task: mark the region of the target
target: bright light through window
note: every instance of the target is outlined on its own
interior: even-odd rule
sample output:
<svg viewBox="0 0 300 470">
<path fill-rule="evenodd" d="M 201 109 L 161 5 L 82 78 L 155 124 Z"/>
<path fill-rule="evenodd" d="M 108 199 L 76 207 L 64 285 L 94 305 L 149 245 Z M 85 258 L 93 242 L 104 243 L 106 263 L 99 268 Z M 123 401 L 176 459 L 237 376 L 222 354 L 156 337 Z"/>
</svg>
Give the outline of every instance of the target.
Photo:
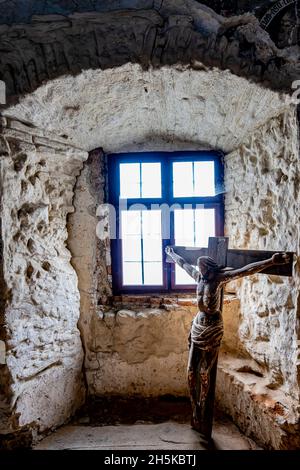
<svg viewBox="0 0 300 470">
<path fill-rule="evenodd" d="M 214 176 L 215 172 L 213 161 L 194 161 L 190 162 L 173 162 L 173 191 L 174 197 L 206 197 L 215 195 L 215 180 Z"/>
<path fill-rule="evenodd" d="M 184 210 L 174 210 L 174 223 L 175 245 L 189 247 L 208 247 L 208 238 L 211 236 L 215 236 L 215 209 L 186 209 Z M 175 271 L 175 281 L 177 285 L 186 285 L 195 284 L 195 281 L 180 267 L 176 264 Z"/>
<path fill-rule="evenodd" d="M 122 199 L 139 198 L 161 198 L 161 163 L 120 163 L 120 196 Z"/>
<path fill-rule="evenodd" d="M 223 172 L 221 155 L 217 152 L 198 152 L 165 152 L 118 154 L 111 155 L 108 159 L 109 203 L 114 207 L 116 216 L 110 225 L 115 224 L 113 232 L 117 236 L 111 240 L 113 291 L 117 294 L 135 293 L 187 291 L 194 287 L 195 281 L 176 264 L 167 263 L 164 248 L 168 245 L 191 247 L 207 247 L 209 236 L 223 235 L 222 225 L 224 208 L 222 189 Z"/>
<path fill-rule="evenodd" d="M 162 286 L 162 247 L 161 224 L 161 210 L 145 210 L 141 211 L 137 210 L 130 210 L 128 211 L 122 211 L 121 223 L 122 243 L 122 260 L 123 286 L 149 286 L 153 285 Z"/>
</svg>

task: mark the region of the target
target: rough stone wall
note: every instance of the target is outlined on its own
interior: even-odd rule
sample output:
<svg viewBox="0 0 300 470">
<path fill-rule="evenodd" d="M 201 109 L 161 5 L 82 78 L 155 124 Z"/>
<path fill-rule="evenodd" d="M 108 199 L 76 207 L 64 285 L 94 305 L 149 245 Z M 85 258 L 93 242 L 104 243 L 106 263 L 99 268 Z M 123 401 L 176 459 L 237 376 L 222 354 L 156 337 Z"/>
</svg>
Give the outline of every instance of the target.
<svg viewBox="0 0 300 470">
<path fill-rule="evenodd" d="M 132 9 L 128 0 L 121 0 L 116 3 L 102 2 L 101 11 L 83 12 L 64 16 L 55 14 L 33 17 L 30 24 L 1 24 L 0 31 L 1 56 L 0 61 L 0 78 L 7 84 L 8 96 L 12 100 L 23 94 L 33 90 L 44 81 L 66 74 L 76 74 L 85 69 L 110 68 L 129 63 L 139 63 L 144 67 L 151 65 L 158 67 L 175 64 L 190 64 L 197 69 L 199 61 L 207 66 L 217 66 L 221 69 L 229 69 L 238 75 L 253 79 L 273 88 L 290 91 L 292 82 L 298 78 L 297 54 L 287 48 L 282 51 L 276 48 L 268 33 L 260 28 L 258 20 L 250 14 L 229 18 L 222 17 L 209 8 L 193 0 L 166 0 L 135 2 Z"/>
<path fill-rule="evenodd" d="M 81 314 L 79 324 L 84 349 L 86 354 L 85 359 L 85 368 L 88 353 L 94 341 L 105 341 L 105 337 L 99 336 L 95 339 L 91 324 L 98 313 L 111 295 L 111 274 L 110 243 L 107 218 L 99 213 L 98 208 L 105 200 L 105 183 L 106 179 L 104 154 L 100 149 L 91 152 L 76 183 L 74 202 L 75 213 L 70 214 L 68 221 L 68 246 L 72 254 L 72 263 L 78 275 L 78 284 L 80 295 L 80 306 Z M 107 227 L 107 235 L 100 240 L 97 236 L 97 225 L 104 222 L 103 232 Z"/>
<path fill-rule="evenodd" d="M 235 152 L 227 155 L 225 161 L 226 213 L 226 229 L 232 246 L 251 249 L 287 250 L 299 253 L 299 207 L 300 199 L 299 186 L 300 180 L 299 176 L 300 166 L 298 151 L 298 133 L 295 112 L 292 108 L 291 111 L 273 119 L 268 125 L 261 128 L 243 145 Z M 283 386 L 286 392 L 294 395 L 298 393 L 296 373 L 297 343 L 297 327 L 298 299 L 300 283 L 298 266 L 295 266 L 295 273 L 292 279 L 273 276 L 257 275 L 253 278 L 244 280 L 239 290 L 241 299 L 242 319 L 240 330 L 240 336 L 248 351 L 256 361 L 264 366 L 270 373 L 268 386 L 272 389 Z"/>
<path fill-rule="evenodd" d="M 70 147 L 63 138 L 59 138 L 16 120 L 3 119 L 1 137 L 1 184 L 2 192 L 1 209 L 3 256 L 1 288 L 4 300 L 1 311 L 1 338 L 6 344 L 6 365 L 1 366 L 1 376 L 4 411 L 7 419 L 2 424 L 1 433 L 12 432 L 26 425 L 38 432 L 54 427 L 64 422 L 82 402 L 84 395 L 82 376 L 83 353 L 77 324 L 79 316 L 79 297 L 76 274 L 70 263 L 70 254 L 66 246 L 67 233 L 66 224 L 67 214 L 73 211 L 73 187 L 87 154 L 80 150 Z"/>
<path fill-rule="evenodd" d="M 247 278 L 236 284 L 238 296 L 241 303 L 241 322 L 239 328 L 239 339 L 252 363 L 252 367 L 244 369 L 249 382 L 241 380 L 241 374 L 232 373 L 232 368 L 225 365 L 219 376 L 219 399 L 245 432 L 257 436 L 264 445 L 275 448 L 288 447 L 291 438 L 292 445 L 300 445 L 298 436 L 299 404 L 299 292 L 300 288 L 299 265 L 295 262 L 293 278 L 258 275 Z M 252 137 L 237 150 L 226 156 L 225 161 L 226 215 L 226 230 L 230 237 L 230 245 L 237 248 L 281 250 L 293 251 L 299 255 L 299 206 L 300 202 L 299 183 L 300 166 L 298 147 L 298 132 L 295 111 L 292 107 L 289 111 L 275 118 L 255 132 Z M 227 397 L 237 393 L 240 390 L 239 411 Z M 265 430 L 259 421 L 259 408 L 267 420 Z M 267 423 L 273 421 L 277 427 L 276 433 Z M 248 408 L 248 418 L 242 413 Z M 286 431 L 291 433 L 288 439 Z M 253 366 L 258 373 L 253 372 Z"/>
<path fill-rule="evenodd" d="M 192 299 L 172 297 L 167 298 L 161 297 L 125 297 L 115 300 L 114 307 L 103 307 L 91 315 L 90 328 L 87 344 L 85 367 L 89 391 L 90 395 L 160 396 L 166 394 L 177 396 L 188 396 L 186 371 L 188 356 L 188 339 L 191 322 L 197 311 L 196 303 Z M 230 321 L 232 315 L 237 313 L 239 301 L 235 298 L 225 300 L 224 313 L 225 324 Z M 234 345 L 231 336 L 232 332 L 227 328 L 223 342 L 223 350 L 226 351 L 229 343 L 233 349 Z"/>
</svg>

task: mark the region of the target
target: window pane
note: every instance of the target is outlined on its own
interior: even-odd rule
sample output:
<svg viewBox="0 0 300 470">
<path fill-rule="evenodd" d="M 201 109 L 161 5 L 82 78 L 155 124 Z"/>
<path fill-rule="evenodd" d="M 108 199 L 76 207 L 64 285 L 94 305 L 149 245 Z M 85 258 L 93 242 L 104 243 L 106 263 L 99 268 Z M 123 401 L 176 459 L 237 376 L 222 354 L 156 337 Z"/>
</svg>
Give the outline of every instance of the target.
<svg viewBox="0 0 300 470">
<path fill-rule="evenodd" d="M 163 285 L 162 272 L 162 249 L 161 226 L 161 210 L 142 211 L 143 243 L 144 275 L 144 285 Z"/>
<path fill-rule="evenodd" d="M 175 244 L 179 246 L 194 246 L 194 209 L 179 209 L 174 211 L 174 224 Z"/>
<path fill-rule="evenodd" d="M 196 284 L 195 280 L 186 273 L 180 266 L 176 265 L 175 270 L 175 281 L 177 285 L 196 285 Z"/>
<path fill-rule="evenodd" d="M 215 236 L 215 209 L 182 209 L 174 211 L 174 223 L 175 245 L 190 247 L 208 247 L 208 238 L 211 236 Z M 175 267 L 175 283 L 179 285 L 192 285 L 196 282 L 182 269 L 177 264 Z"/>
<path fill-rule="evenodd" d="M 121 217 L 122 251 L 123 285 L 132 286 L 137 285 L 163 285 L 162 255 L 161 220 L 161 210 L 130 210 L 128 211 L 122 211 Z"/>
<path fill-rule="evenodd" d="M 161 211 L 159 210 L 144 210 L 146 211 L 142 211 L 142 230 L 143 238 L 149 238 L 159 240 L 161 239 Z"/>
<path fill-rule="evenodd" d="M 126 237 L 129 235 L 141 235 L 141 211 L 135 210 L 129 211 L 131 210 L 127 211 L 122 211 L 121 222 L 121 228 L 122 238 Z"/>
<path fill-rule="evenodd" d="M 195 246 L 202 247 L 208 247 L 208 238 L 215 236 L 215 209 L 195 209 L 195 225 L 196 241 Z"/>
<path fill-rule="evenodd" d="M 120 166 L 120 198 L 161 198 L 161 163 L 122 163 Z"/>
<path fill-rule="evenodd" d="M 141 285 L 142 283 L 142 265 L 141 263 L 133 262 L 123 262 L 123 285 Z"/>
<path fill-rule="evenodd" d="M 145 262 L 144 265 L 144 284 L 147 285 L 161 285 L 163 284 L 162 275 L 162 263 L 160 262 Z"/>
<path fill-rule="evenodd" d="M 122 258 L 124 262 L 131 261 L 137 261 L 141 262 L 142 257 L 141 254 L 141 238 L 136 236 L 126 236 L 128 237 L 122 239 Z"/>
<path fill-rule="evenodd" d="M 129 163 L 123 164 L 123 162 L 120 166 L 120 198 L 140 198 L 140 163 Z"/>
<path fill-rule="evenodd" d="M 161 198 L 161 163 L 142 163 L 142 198 Z"/>
<path fill-rule="evenodd" d="M 174 197 L 206 197 L 215 195 L 214 166 L 214 161 L 196 161 L 192 162 L 173 162 L 173 193 Z"/>
<path fill-rule="evenodd" d="M 182 209 L 180 210 L 174 210 L 174 225 L 175 245 L 182 246 L 190 247 L 195 246 L 194 225 L 194 209 Z M 179 285 L 190 285 L 195 284 L 195 281 L 180 267 L 177 264 L 175 267 L 175 283 Z"/>
<path fill-rule="evenodd" d="M 121 215 L 122 256 L 123 285 L 138 285 L 142 284 L 142 275 L 141 252 L 141 211 L 123 211 Z"/>
<path fill-rule="evenodd" d="M 194 179 L 195 187 L 194 196 L 215 196 L 214 168 L 214 161 L 199 161 L 194 163 Z"/>
<path fill-rule="evenodd" d="M 162 241 L 160 240 L 153 239 L 149 238 L 145 239 L 143 239 L 143 243 L 144 261 L 147 262 L 153 261 L 156 262 L 161 262 L 162 260 Z"/>
<path fill-rule="evenodd" d="M 173 162 L 173 193 L 174 197 L 189 197 L 193 196 L 193 171 L 192 162 Z"/>
</svg>

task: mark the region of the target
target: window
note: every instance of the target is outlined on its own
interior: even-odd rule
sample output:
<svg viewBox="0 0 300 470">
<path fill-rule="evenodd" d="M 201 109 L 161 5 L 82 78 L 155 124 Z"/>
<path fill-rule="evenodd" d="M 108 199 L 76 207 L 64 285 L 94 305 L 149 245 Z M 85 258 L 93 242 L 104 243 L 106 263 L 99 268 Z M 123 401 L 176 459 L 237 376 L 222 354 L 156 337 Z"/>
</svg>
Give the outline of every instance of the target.
<svg viewBox="0 0 300 470">
<path fill-rule="evenodd" d="M 222 155 L 218 152 L 176 152 L 174 153 L 139 153 L 110 155 L 108 160 L 109 182 L 109 202 L 115 208 L 116 224 L 116 238 L 111 240 L 113 273 L 113 285 L 115 293 L 146 292 L 187 291 L 194 288 L 194 281 L 179 267 L 171 263 L 166 263 L 164 250 L 167 245 L 177 245 L 189 247 L 208 247 L 208 236 L 223 236 L 223 178 Z"/>
</svg>

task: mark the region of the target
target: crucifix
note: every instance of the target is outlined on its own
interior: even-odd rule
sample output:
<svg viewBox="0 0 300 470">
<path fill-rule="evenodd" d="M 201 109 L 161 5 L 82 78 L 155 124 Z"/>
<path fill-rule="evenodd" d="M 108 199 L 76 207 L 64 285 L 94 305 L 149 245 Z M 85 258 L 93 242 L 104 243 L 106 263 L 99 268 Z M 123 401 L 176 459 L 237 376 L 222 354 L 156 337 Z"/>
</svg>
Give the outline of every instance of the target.
<svg viewBox="0 0 300 470">
<path fill-rule="evenodd" d="M 188 381 L 192 410 L 192 427 L 207 439 L 211 439 L 216 378 L 218 354 L 221 340 L 223 335 L 222 307 L 223 301 L 223 288 L 225 284 L 233 280 L 257 273 L 285 276 L 292 276 L 293 258 L 293 253 L 251 250 L 242 250 L 228 249 L 228 237 L 210 237 L 208 248 L 191 248 L 175 246 L 166 246 L 167 262 L 175 262 L 187 272 L 197 283 L 197 301 L 199 310 L 192 323 L 189 340 Z"/>
</svg>

